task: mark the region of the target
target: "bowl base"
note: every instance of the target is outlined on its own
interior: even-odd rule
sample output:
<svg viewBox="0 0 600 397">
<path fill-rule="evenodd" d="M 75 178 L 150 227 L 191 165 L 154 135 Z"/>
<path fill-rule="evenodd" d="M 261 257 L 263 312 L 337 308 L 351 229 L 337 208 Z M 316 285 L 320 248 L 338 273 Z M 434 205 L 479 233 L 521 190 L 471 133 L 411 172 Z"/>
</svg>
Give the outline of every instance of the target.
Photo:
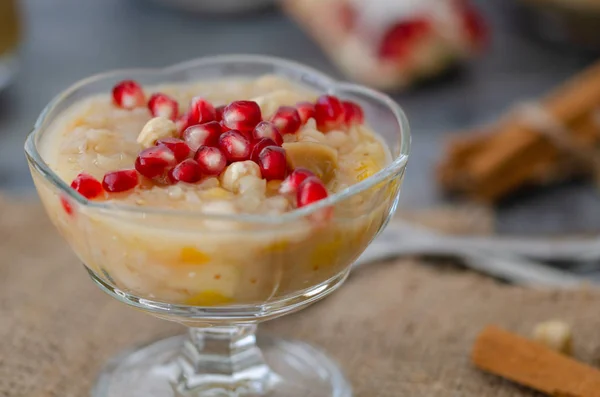
<svg viewBox="0 0 600 397">
<path fill-rule="evenodd" d="M 190 396 L 199 397 L 247 397 L 267 396 L 272 397 L 352 397 L 351 387 L 336 364 L 321 352 L 307 344 L 299 341 L 287 340 L 258 334 L 257 343 L 271 371 L 266 391 L 262 392 L 248 385 L 229 385 L 225 388 L 205 385 L 181 394 L 174 386 L 181 372 L 177 359 L 181 352 L 185 337 L 178 336 L 158 341 L 138 349 L 124 352 L 111 360 L 102 371 L 92 391 L 92 397 L 176 397 Z"/>
</svg>

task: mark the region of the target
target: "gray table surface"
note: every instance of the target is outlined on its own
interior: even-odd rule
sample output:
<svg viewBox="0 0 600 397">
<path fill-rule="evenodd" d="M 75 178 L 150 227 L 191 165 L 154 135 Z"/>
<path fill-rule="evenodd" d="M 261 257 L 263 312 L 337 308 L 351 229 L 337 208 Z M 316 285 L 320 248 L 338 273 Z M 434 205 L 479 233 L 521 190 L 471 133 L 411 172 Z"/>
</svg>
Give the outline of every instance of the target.
<svg viewBox="0 0 600 397">
<path fill-rule="evenodd" d="M 22 0 L 26 30 L 21 52 L 20 74 L 12 86 L 0 95 L 0 188 L 18 192 L 32 192 L 32 185 L 22 152 L 22 144 L 36 117 L 50 99 L 73 82 L 89 75 L 115 68 L 142 66 L 162 66 L 201 56 L 228 53 L 248 53 L 269 54 L 301 61 L 333 75 L 339 75 L 321 52 L 294 24 L 276 10 L 232 18 L 183 14 L 140 0 Z M 433 169 L 446 133 L 493 120 L 515 101 L 537 96 L 583 67 L 590 58 L 539 43 L 519 33 L 513 26 L 502 0 L 480 0 L 481 7 L 490 20 L 494 34 L 492 47 L 486 56 L 470 64 L 462 74 L 396 97 L 411 120 L 414 145 L 401 205 L 410 208 L 436 205 L 443 201 L 432 180 Z M 565 231 L 600 231 L 600 201 L 596 190 L 587 184 L 573 184 L 519 197 L 499 207 L 499 230 L 508 233 L 553 233 Z"/>
</svg>

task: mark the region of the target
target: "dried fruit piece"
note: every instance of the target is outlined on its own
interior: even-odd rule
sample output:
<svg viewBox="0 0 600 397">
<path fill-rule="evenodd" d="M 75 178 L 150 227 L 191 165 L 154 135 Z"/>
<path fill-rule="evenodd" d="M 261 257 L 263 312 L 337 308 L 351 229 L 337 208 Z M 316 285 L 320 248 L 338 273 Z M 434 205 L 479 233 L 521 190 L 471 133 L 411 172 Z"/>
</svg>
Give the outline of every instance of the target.
<svg viewBox="0 0 600 397">
<path fill-rule="evenodd" d="M 291 169 L 304 168 L 309 170 L 326 183 L 333 178 L 337 165 L 338 155 L 337 151 L 328 145 L 314 142 L 308 142 L 296 142 L 284 143 L 282 147 L 286 150 L 288 164 Z"/>
<path fill-rule="evenodd" d="M 225 155 L 218 147 L 201 146 L 198 150 L 195 155 L 195 159 L 199 166 L 200 170 L 203 175 L 217 175 L 221 173 L 225 168 L 227 164 L 227 160 Z"/>
<path fill-rule="evenodd" d="M 173 167 L 177 162 L 175 154 L 167 146 L 156 146 L 144 150 L 138 154 L 135 164 L 135 169 L 142 175 L 148 178 L 153 178 L 164 175 L 168 168 Z"/>
<path fill-rule="evenodd" d="M 82 172 L 73 180 L 70 186 L 80 194 L 88 199 L 92 199 L 97 197 L 102 194 L 103 190 L 101 182 L 92 176 L 84 172 Z"/>
<path fill-rule="evenodd" d="M 201 146 L 210 146 L 217 147 L 222 131 L 221 126 L 217 121 L 213 121 L 207 123 L 191 126 L 186 129 L 182 134 L 182 138 L 192 151 L 196 151 Z"/>
<path fill-rule="evenodd" d="M 201 97 L 196 97 L 191 100 L 189 115 L 189 120 L 195 124 L 201 124 L 217 120 L 216 119 L 216 112 L 214 106 L 210 102 L 205 99 Z"/>
<path fill-rule="evenodd" d="M 262 119 L 260 107 L 256 102 L 244 100 L 245 101 L 235 101 L 226 106 L 223 112 L 223 124 L 230 129 L 246 132 L 251 132 Z"/>
<path fill-rule="evenodd" d="M 153 117 L 162 117 L 167 118 L 174 121 L 178 118 L 179 106 L 176 100 L 169 96 L 165 94 L 159 93 L 154 93 L 150 98 L 148 102 L 148 107 Z"/>
<path fill-rule="evenodd" d="M 231 130 L 222 134 L 219 138 L 218 146 L 223 152 L 229 162 L 248 160 L 250 157 L 250 151 L 251 147 L 249 139 L 239 131 L 235 130 Z"/>
<path fill-rule="evenodd" d="M 135 188 L 138 183 L 138 176 L 136 170 L 120 170 L 118 171 L 110 172 L 105 175 L 102 182 L 102 185 L 105 190 L 109 192 L 123 192 Z"/>
<path fill-rule="evenodd" d="M 268 138 L 272 140 L 280 147 L 283 142 L 283 138 L 281 134 L 279 129 L 271 122 L 266 121 L 262 121 L 257 125 L 253 131 L 252 136 L 254 140 L 258 141 L 263 138 Z"/>
<path fill-rule="evenodd" d="M 259 159 L 258 163 L 263 178 L 267 180 L 282 180 L 285 178 L 287 170 L 286 153 L 284 149 L 278 146 L 268 146 L 263 148 L 259 155 Z"/>
<path fill-rule="evenodd" d="M 142 87 L 136 82 L 132 80 L 125 80 L 117 84 L 112 91 L 113 103 L 119 107 L 126 109 L 133 109 L 137 107 L 141 107 L 145 105 L 145 96 Z"/>
<path fill-rule="evenodd" d="M 305 124 L 310 118 L 314 118 L 315 116 L 315 106 L 313 103 L 307 102 L 301 102 L 297 104 L 296 103 L 296 107 L 302 124 Z"/>
<path fill-rule="evenodd" d="M 137 142 L 144 148 L 149 148 L 155 145 L 156 141 L 163 138 L 173 137 L 177 135 L 177 125 L 172 121 L 163 117 L 154 117 L 145 124 L 137 138 Z"/>
<path fill-rule="evenodd" d="M 353 102 L 349 101 L 342 101 L 342 105 L 344 109 L 344 121 L 347 126 L 354 124 L 362 124 L 364 121 L 364 114 L 362 108 L 357 104 Z"/>
<path fill-rule="evenodd" d="M 189 183 L 195 183 L 201 179 L 201 171 L 198 163 L 194 160 L 190 159 L 186 159 L 178 164 L 172 169 L 169 172 L 169 177 L 171 181 L 177 182 L 179 181 Z"/>
<path fill-rule="evenodd" d="M 303 168 L 297 168 L 292 171 L 288 177 L 284 180 L 279 188 L 279 193 L 284 194 L 295 193 L 302 182 L 309 177 L 314 177 L 315 175 L 310 170 Z"/>
<path fill-rule="evenodd" d="M 255 141 L 251 144 L 252 147 L 250 159 L 253 161 L 258 163 L 259 159 L 259 155 L 262 150 L 263 149 L 268 146 L 278 146 L 276 142 L 273 140 L 269 138 L 262 138 L 261 140 Z"/>
<path fill-rule="evenodd" d="M 301 119 L 297 109 L 293 107 L 289 106 L 280 106 L 271 118 L 271 122 L 277 127 L 282 134 L 295 134 L 299 129 L 301 125 Z"/>
<path fill-rule="evenodd" d="M 191 151 L 189 146 L 182 140 L 177 138 L 164 138 L 159 140 L 155 143 L 159 146 L 164 146 L 170 149 L 174 154 L 176 160 L 181 161 L 185 159 L 189 156 Z"/>
<path fill-rule="evenodd" d="M 327 132 L 331 130 L 337 129 L 344 123 L 344 109 L 341 102 L 337 97 L 329 95 L 323 95 L 317 99 L 315 106 L 315 118 L 318 129 L 322 132 Z"/>
</svg>

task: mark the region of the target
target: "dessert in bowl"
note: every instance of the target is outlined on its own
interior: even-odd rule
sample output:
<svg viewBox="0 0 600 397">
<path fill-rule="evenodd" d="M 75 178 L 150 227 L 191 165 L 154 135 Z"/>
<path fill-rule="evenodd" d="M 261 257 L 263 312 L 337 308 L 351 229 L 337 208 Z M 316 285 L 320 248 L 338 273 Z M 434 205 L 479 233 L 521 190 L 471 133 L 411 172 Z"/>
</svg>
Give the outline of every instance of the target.
<svg viewBox="0 0 600 397">
<path fill-rule="evenodd" d="M 94 390 L 97 395 L 307 395 L 349 395 L 349 389 L 335 366 L 311 347 L 266 338 L 263 351 L 253 348 L 255 323 L 300 309 L 333 291 L 347 276 L 350 266 L 377 234 L 395 210 L 408 153 L 409 139 L 406 121 L 397 106 L 386 96 L 362 87 L 337 82 L 309 68 L 277 59 L 249 56 L 205 58 L 161 70 L 133 70 L 114 72 L 84 80 L 61 95 L 46 108 L 25 146 L 34 180 L 49 216 L 96 281 L 110 295 L 153 314 L 191 326 L 190 339 L 181 350 L 181 338 L 158 342 L 118 361 Z M 291 366 L 290 355 L 303 364 Z"/>
</svg>

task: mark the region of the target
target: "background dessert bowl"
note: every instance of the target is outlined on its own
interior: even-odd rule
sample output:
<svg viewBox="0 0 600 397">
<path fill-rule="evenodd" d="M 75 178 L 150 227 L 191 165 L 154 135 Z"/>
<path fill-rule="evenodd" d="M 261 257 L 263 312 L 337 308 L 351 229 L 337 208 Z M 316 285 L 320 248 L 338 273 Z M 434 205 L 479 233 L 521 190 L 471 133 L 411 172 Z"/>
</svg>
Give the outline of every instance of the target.
<svg viewBox="0 0 600 397">
<path fill-rule="evenodd" d="M 395 211 L 410 147 L 408 127 L 404 114 L 390 98 L 364 87 L 338 82 L 310 68 L 275 58 L 241 55 L 199 59 L 163 69 L 141 69 L 117 71 L 88 78 L 76 84 L 55 98 L 42 113 L 26 143 L 25 149 L 35 184 L 41 199 L 52 221 L 85 265 L 92 278 L 105 292 L 122 301 L 158 316 L 194 327 L 217 327 L 234 328 L 282 315 L 301 308 L 327 295 L 343 282 L 353 262 L 381 230 Z M 357 102 L 364 108 L 366 124 L 375 131 L 390 149 L 391 157 L 384 168 L 363 180 L 312 205 L 279 215 L 228 214 L 208 213 L 90 201 L 77 193 L 50 168 L 40 149 L 50 125 L 69 107 L 89 96 L 108 91 L 120 80 L 133 78 L 145 86 L 167 83 L 181 83 L 239 77 L 256 78 L 267 74 L 283 76 L 304 87 Z M 333 216 L 325 222 L 319 221 L 320 215 L 333 210 Z"/>
</svg>

